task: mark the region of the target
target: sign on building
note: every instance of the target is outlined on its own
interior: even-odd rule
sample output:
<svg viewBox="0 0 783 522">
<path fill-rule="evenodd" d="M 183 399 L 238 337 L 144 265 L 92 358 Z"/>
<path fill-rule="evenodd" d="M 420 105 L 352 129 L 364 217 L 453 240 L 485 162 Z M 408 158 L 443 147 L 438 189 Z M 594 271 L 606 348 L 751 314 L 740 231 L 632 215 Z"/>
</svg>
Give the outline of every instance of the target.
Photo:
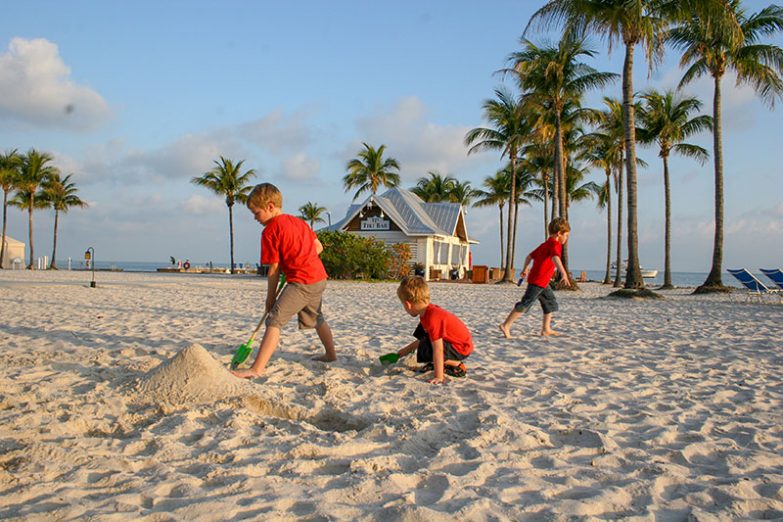
<svg viewBox="0 0 783 522">
<path fill-rule="evenodd" d="M 366 219 L 361 220 L 360 225 L 360 230 L 365 231 L 375 231 L 390 230 L 390 220 L 384 219 L 377 216 L 373 216 Z"/>
</svg>

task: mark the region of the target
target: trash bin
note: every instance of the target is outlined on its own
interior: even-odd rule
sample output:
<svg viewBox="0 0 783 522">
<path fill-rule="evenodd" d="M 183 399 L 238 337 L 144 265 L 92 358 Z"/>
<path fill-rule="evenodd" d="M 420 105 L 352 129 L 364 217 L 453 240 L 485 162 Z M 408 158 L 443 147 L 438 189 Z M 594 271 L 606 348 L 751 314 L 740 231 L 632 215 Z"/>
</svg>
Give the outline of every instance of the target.
<svg viewBox="0 0 783 522">
<path fill-rule="evenodd" d="M 436 281 L 441 279 L 441 269 L 430 268 L 429 280 Z"/>
<path fill-rule="evenodd" d="M 474 265 L 472 273 L 472 283 L 489 283 L 489 271 L 487 266 L 481 265 Z"/>
</svg>

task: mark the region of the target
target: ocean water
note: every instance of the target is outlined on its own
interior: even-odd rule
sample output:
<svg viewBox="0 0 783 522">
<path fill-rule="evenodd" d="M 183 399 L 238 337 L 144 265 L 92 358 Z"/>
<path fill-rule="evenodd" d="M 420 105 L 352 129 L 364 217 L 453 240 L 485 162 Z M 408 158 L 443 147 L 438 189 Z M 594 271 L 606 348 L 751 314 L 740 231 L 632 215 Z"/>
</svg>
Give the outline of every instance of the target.
<svg viewBox="0 0 783 522">
<path fill-rule="evenodd" d="M 677 287 L 697 287 L 704 283 L 708 275 L 708 272 L 672 272 L 672 284 Z M 656 278 L 644 278 L 645 285 L 651 288 L 663 285 L 663 270 L 659 270 Z M 603 282 L 605 270 L 585 270 L 588 280 Z M 728 272 L 724 272 L 722 279 L 724 285 L 734 287 L 741 287 L 738 281 Z M 575 269 L 571 271 L 575 277 L 578 277 L 582 270 Z M 611 270 L 610 275 L 611 280 L 614 281 L 615 272 Z M 764 282 L 764 276 L 761 274 L 755 275 Z M 625 276 L 622 272 L 620 276 Z"/>
<path fill-rule="evenodd" d="M 98 259 L 95 264 L 96 270 L 118 270 L 130 272 L 156 272 L 158 268 L 168 268 L 175 267 L 178 265 L 172 265 L 170 261 L 152 262 L 103 261 Z M 72 259 L 71 264 L 71 269 L 86 269 L 85 260 L 73 261 Z M 198 266 L 203 267 L 209 266 L 207 262 L 200 263 L 190 261 L 192 269 Z M 58 266 L 62 269 L 67 269 L 68 265 L 67 260 L 64 262 L 58 260 Z M 228 268 L 228 263 L 223 264 L 219 263 L 213 263 L 213 268 Z M 236 263 L 239 268 L 245 267 L 246 263 Z M 256 265 L 247 263 L 251 266 Z"/>
<path fill-rule="evenodd" d="M 170 261 L 151 262 L 103 261 L 97 260 L 96 269 L 103 269 L 120 270 L 130 272 L 156 272 L 157 268 L 172 267 Z M 672 283 L 678 287 L 698 287 L 705 281 L 708 274 L 704 272 L 672 272 Z M 602 282 L 604 277 L 604 270 L 584 270 L 588 280 Z M 663 284 L 663 271 L 659 270 L 657 277 L 645 279 L 645 284 L 653 288 Z M 724 285 L 735 287 L 742 287 L 731 274 L 726 271 L 722 277 Z M 71 263 L 73 269 L 85 269 L 84 260 Z M 572 269 L 573 276 L 578 277 L 583 270 L 579 269 Z M 191 261 L 191 266 L 206 266 L 208 263 L 198 263 Z M 228 264 L 212 264 L 216 268 L 227 268 Z M 58 265 L 62 268 L 67 268 L 67 262 L 58 261 Z M 766 283 L 765 277 L 761 274 L 756 274 L 757 277 Z M 238 263 L 239 268 L 243 267 L 246 263 Z M 614 279 L 614 270 L 609 276 Z"/>
</svg>

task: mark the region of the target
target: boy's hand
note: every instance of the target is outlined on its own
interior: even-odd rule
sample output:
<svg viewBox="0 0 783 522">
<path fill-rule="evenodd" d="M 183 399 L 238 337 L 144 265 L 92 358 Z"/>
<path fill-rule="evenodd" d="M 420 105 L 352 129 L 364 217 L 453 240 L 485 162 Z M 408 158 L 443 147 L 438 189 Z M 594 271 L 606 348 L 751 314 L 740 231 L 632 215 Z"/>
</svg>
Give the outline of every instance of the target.
<svg viewBox="0 0 783 522">
<path fill-rule="evenodd" d="M 445 384 L 449 379 L 445 376 L 441 378 L 433 377 L 427 381 L 431 384 Z"/>
</svg>

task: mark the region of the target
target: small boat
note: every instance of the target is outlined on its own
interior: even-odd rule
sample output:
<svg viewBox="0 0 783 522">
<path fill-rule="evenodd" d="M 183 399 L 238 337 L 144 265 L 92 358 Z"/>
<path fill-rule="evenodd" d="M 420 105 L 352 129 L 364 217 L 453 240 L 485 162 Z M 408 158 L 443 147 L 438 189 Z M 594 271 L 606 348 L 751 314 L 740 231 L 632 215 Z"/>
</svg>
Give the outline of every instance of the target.
<svg viewBox="0 0 783 522">
<path fill-rule="evenodd" d="M 658 269 L 645 269 L 644 267 L 640 267 L 641 275 L 644 278 L 648 278 L 648 279 L 657 277 L 658 273 Z M 621 269 L 623 272 L 627 270 L 627 260 L 624 260 L 622 264 Z M 617 266 L 615 262 L 611 262 L 611 270 L 615 271 Z"/>
</svg>

